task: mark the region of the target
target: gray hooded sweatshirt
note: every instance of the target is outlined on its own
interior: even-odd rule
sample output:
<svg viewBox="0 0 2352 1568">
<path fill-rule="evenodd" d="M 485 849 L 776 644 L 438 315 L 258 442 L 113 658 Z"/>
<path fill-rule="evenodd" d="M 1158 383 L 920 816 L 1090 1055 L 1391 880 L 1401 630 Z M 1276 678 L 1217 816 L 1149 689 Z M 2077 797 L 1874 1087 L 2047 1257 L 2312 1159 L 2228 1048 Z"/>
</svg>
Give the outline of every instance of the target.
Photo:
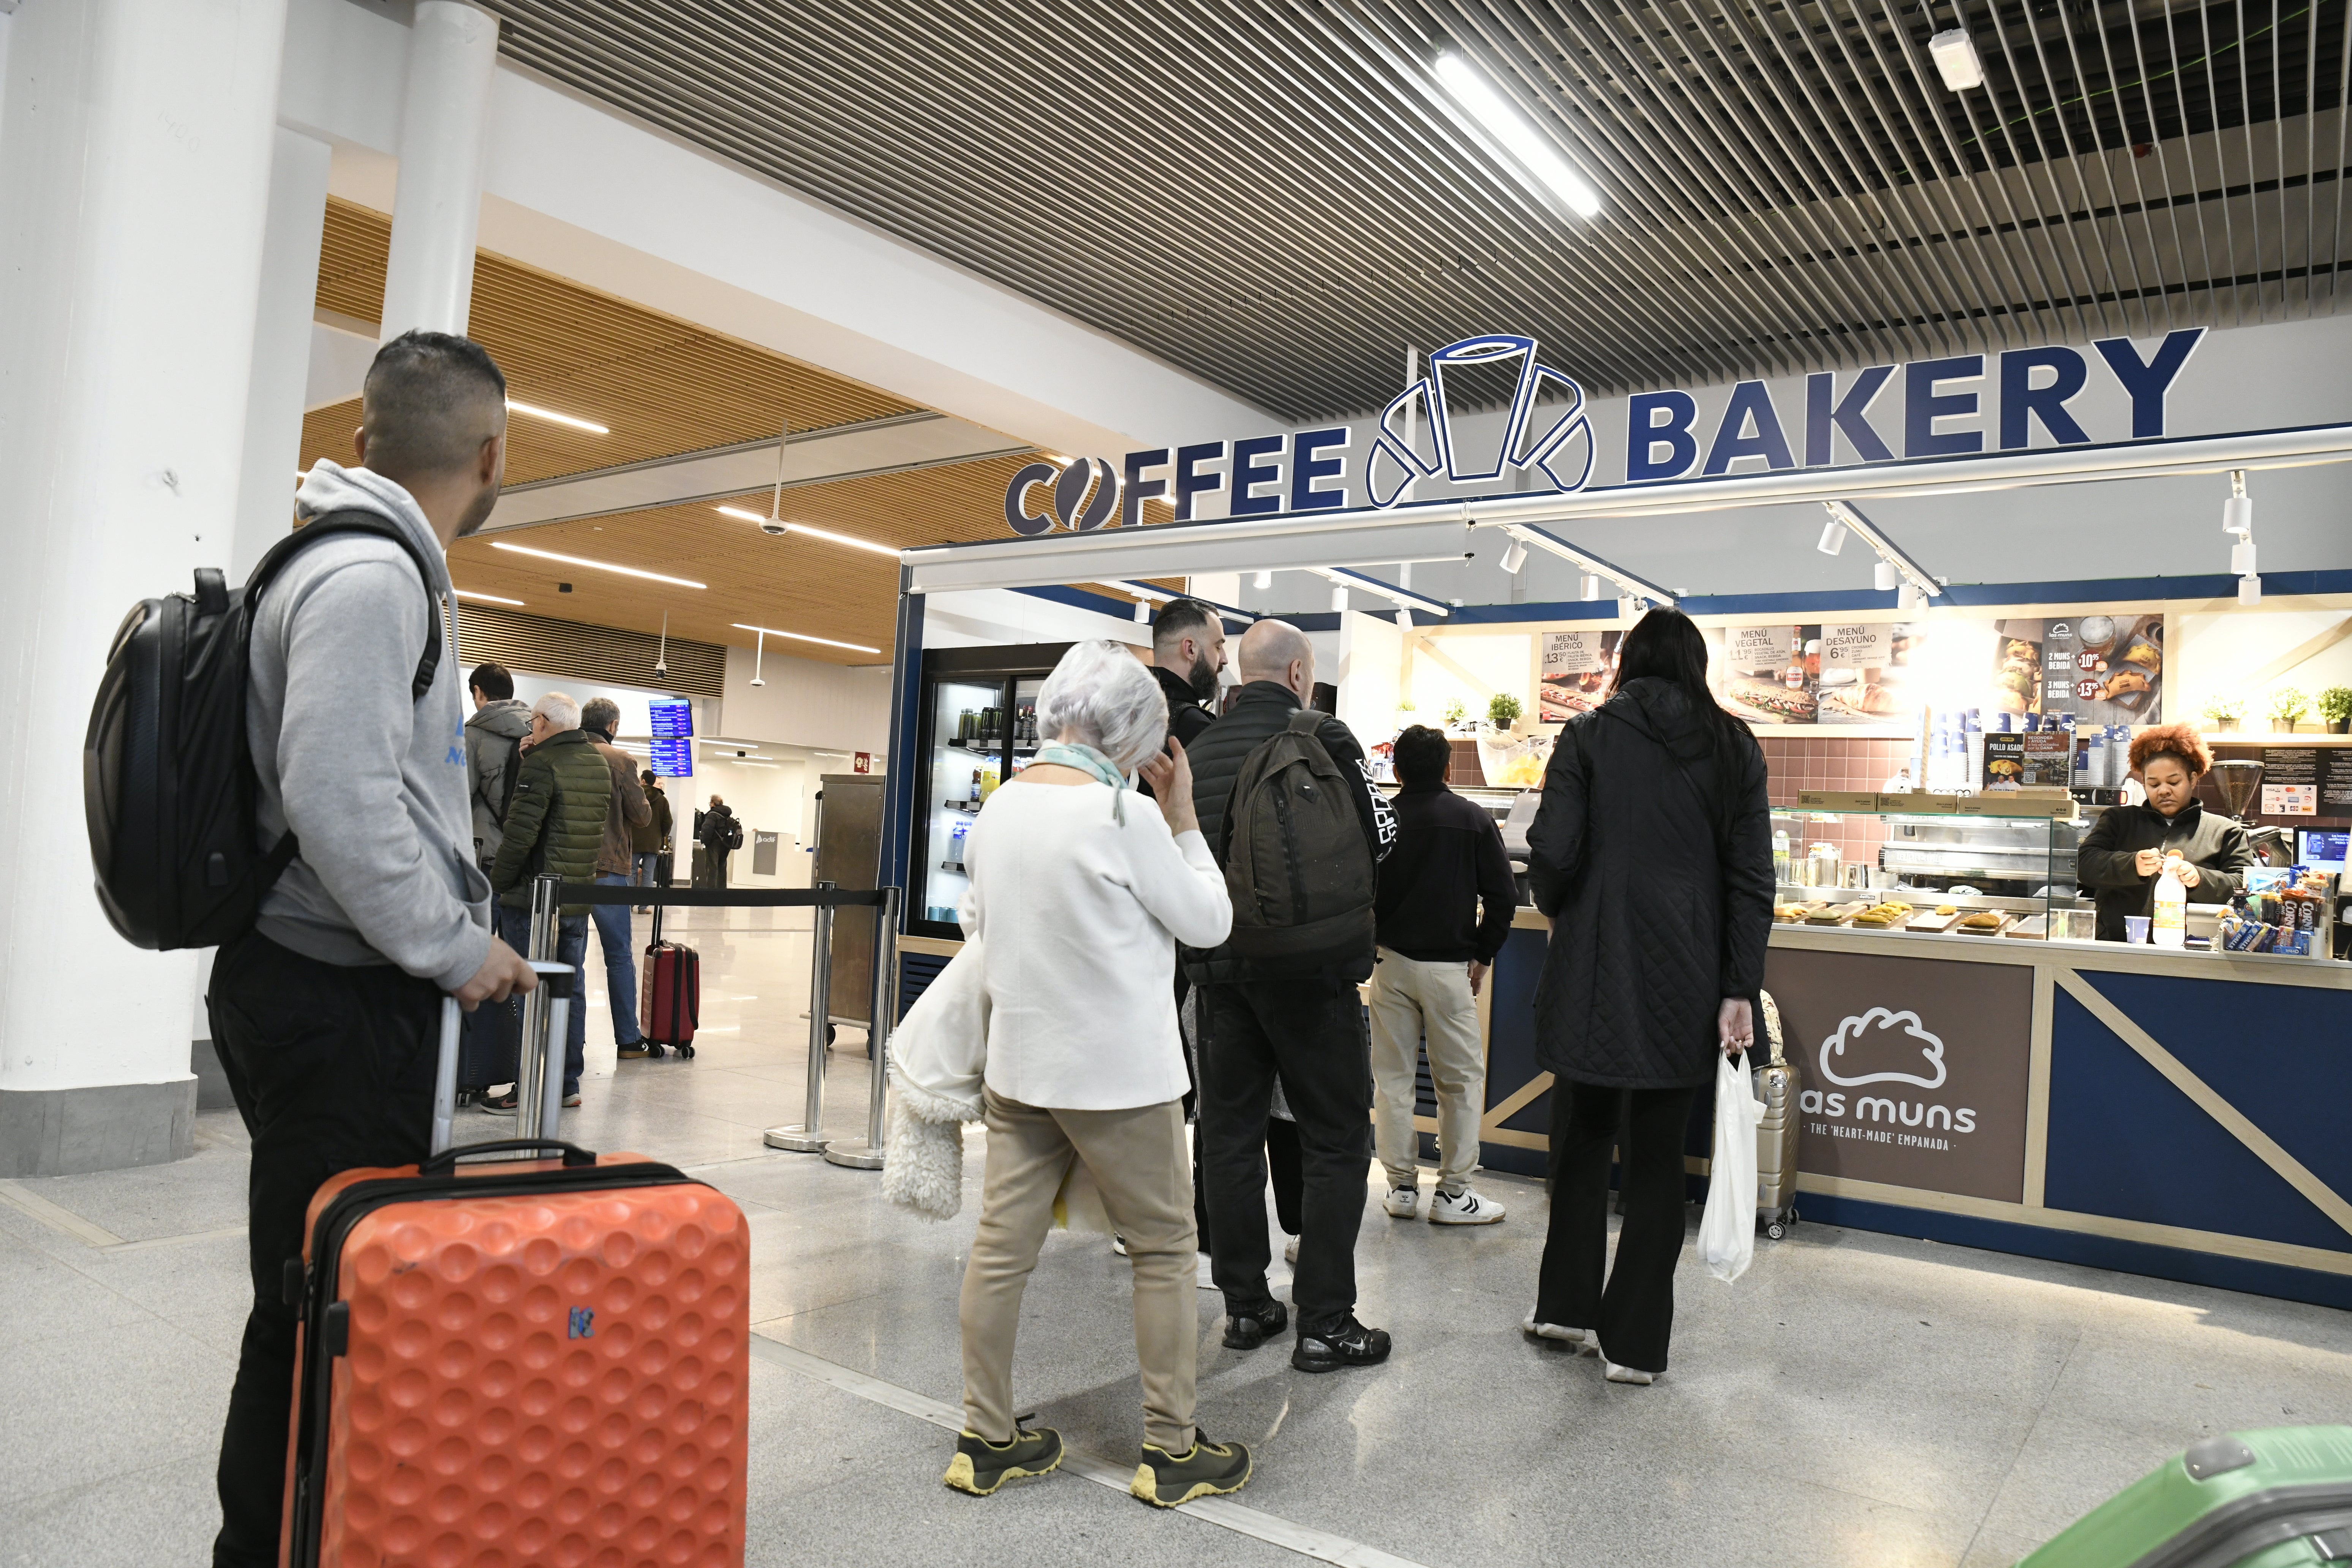
<svg viewBox="0 0 2352 1568">
<path fill-rule="evenodd" d="M 474 861 L 461 668 L 443 622 L 454 626 L 455 606 L 441 545 L 413 498 L 399 485 L 368 470 L 320 461 L 298 490 L 296 510 L 306 521 L 340 510 L 363 510 L 389 518 L 412 538 L 432 570 L 423 584 L 408 553 L 391 542 L 361 535 L 332 537 L 300 552 L 264 595 L 253 619 L 247 730 L 259 782 L 258 820 L 264 843 L 290 827 L 300 850 L 261 906 L 256 930 L 286 948 L 328 963 L 352 966 L 389 963 L 452 991 L 477 973 L 489 951 L 489 886 Z M 428 634 L 446 637 L 430 689 L 413 702 L 411 684 Z"/>
<path fill-rule="evenodd" d="M 530 706 L 516 698 L 489 700 L 465 721 L 473 835 L 478 863 L 486 866 L 494 859 L 502 837 L 504 807 L 509 776 L 519 762 L 520 742 L 530 734 Z"/>
</svg>

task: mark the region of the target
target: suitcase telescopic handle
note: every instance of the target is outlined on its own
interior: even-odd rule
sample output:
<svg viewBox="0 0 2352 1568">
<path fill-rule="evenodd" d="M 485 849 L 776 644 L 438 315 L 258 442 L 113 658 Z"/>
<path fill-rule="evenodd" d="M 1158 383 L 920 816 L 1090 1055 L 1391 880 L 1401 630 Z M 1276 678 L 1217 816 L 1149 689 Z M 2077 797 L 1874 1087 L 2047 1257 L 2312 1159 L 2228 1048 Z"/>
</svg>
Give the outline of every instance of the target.
<svg viewBox="0 0 2352 1568">
<path fill-rule="evenodd" d="M 453 1171 L 458 1158 L 492 1152 L 551 1152 L 560 1153 L 565 1167 L 594 1164 L 599 1158 L 596 1152 L 560 1140 L 526 1138 L 494 1141 L 459 1145 L 433 1153 L 419 1166 L 419 1174 L 436 1174 Z"/>
</svg>

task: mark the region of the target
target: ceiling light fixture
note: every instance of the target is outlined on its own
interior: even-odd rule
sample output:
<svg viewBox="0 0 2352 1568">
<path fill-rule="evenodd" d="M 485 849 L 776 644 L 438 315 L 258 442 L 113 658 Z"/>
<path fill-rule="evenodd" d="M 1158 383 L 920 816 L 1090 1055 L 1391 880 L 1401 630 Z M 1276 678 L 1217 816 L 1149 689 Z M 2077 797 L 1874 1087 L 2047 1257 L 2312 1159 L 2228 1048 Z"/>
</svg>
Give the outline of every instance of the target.
<svg viewBox="0 0 2352 1568">
<path fill-rule="evenodd" d="M 1984 86 L 1985 77 L 1982 63 L 1969 31 L 1963 26 L 1957 26 L 1933 35 L 1928 43 L 1929 52 L 1945 87 L 1956 92 L 1968 90 Z"/>
<path fill-rule="evenodd" d="M 878 655 L 881 650 L 876 647 L 734 622 L 733 627 L 795 640 Z"/>
<path fill-rule="evenodd" d="M 799 522 L 770 518 L 736 507 L 721 505 L 714 509 L 721 514 L 757 524 L 769 532 L 803 534 L 830 542 L 863 550 L 896 559 L 899 553 L 898 549 Z"/>
<path fill-rule="evenodd" d="M 1881 589 L 1895 586 L 1899 594 L 1898 607 L 1911 609 L 1922 599 L 1938 597 L 1943 592 L 1941 584 L 1895 543 L 1876 524 L 1848 503 L 1835 499 L 1822 502 L 1831 521 L 1827 526 L 1849 531 L 1860 536 L 1877 554 L 1883 566 L 1893 568 L 1900 582 L 1888 583 L 1883 572 L 1874 572 L 1874 582 Z"/>
<path fill-rule="evenodd" d="M 1273 584 L 1273 572 L 1269 569 L 1256 571 L 1253 580 L 1253 585 L 1255 589 L 1262 591 L 1270 589 Z"/>
<path fill-rule="evenodd" d="M 708 589 L 706 584 L 622 565 L 529 548 L 494 540 L 491 548 L 562 563 L 603 571 L 698 590 Z"/>
<path fill-rule="evenodd" d="M 1548 136 L 1500 94 L 1483 74 L 1460 55 L 1445 53 L 1434 61 L 1432 73 L 1449 96 L 1521 166 L 1525 176 L 1567 204 L 1578 215 L 1590 218 L 1601 211 L 1601 200 L 1596 190 L 1565 161 Z"/>
<path fill-rule="evenodd" d="M 1528 524 L 1507 523 L 1500 525 L 1505 535 L 1518 544 L 1538 549 L 1569 561 L 1586 574 L 1585 596 L 1588 600 L 1599 598 L 1597 578 L 1606 578 L 1617 584 L 1621 603 L 1629 595 L 1670 607 L 1676 602 L 1675 594 L 1596 555 L 1543 528 Z"/>
<path fill-rule="evenodd" d="M 1846 527 L 1832 517 L 1823 527 L 1816 546 L 1818 552 L 1826 555 L 1835 556 L 1841 552 L 1848 532 Z"/>
<path fill-rule="evenodd" d="M 668 612 L 665 610 L 656 661 L 652 672 L 656 678 L 666 679 L 667 673 L 666 660 L 667 627 Z"/>
<path fill-rule="evenodd" d="M 750 684 L 754 688 L 764 687 L 765 683 L 761 671 L 761 664 L 763 658 L 765 631 L 761 631 L 755 641 L 755 670 Z"/>
<path fill-rule="evenodd" d="M 2252 502 L 2246 492 L 2244 469 L 2231 470 L 2231 496 L 2225 500 L 2222 529 L 2236 538 L 2231 552 L 2231 570 L 2239 576 L 2238 601 L 2243 605 L 2259 604 L 2263 588 L 2258 572 L 2256 547 L 2252 536 Z"/>
<path fill-rule="evenodd" d="M 475 591 L 452 589 L 452 593 L 458 598 L 476 600 L 519 607 L 524 605 L 523 601 Z"/>
<path fill-rule="evenodd" d="M 1500 560 L 1501 567 L 1507 574 L 1517 576 L 1526 564 L 1528 552 L 1526 543 L 1514 538 L 1507 547 Z"/>
<path fill-rule="evenodd" d="M 1343 613 L 1347 608 L 1347 591 L 1351 588 L 1388 599 L 1396 607 L 1418 610 L 1441 618 L 1450 615 L 1450 607 L 1444 602 L 1382 581 L 1359 571 L 1342 567 L 1308 567 L 1308 571 L 1334 584 L 1331 608 Z"/>
<path fill-rule="evenodd" d="M 510 411 L 560 424 L 598 435 L 609 435 L 608 426 L 580 418 L 523 403 L 509 398 L 506 405 Z"/>
</svg>

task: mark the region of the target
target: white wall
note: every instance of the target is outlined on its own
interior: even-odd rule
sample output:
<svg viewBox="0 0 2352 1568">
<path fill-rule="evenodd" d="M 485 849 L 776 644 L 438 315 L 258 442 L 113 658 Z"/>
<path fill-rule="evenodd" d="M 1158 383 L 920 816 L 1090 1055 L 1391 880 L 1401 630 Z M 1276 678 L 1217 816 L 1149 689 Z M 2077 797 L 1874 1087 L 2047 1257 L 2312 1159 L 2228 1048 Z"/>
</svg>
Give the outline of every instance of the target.
<svg viewBox="0 0 2352 1568">
<path fill-rule="evenodd" d="M 1150 646 L 1150 626 L 1126 617 L 1095 612 L 1012 590 L 988 589 L 928 595 L 924 611 L 923 645 L 927 648 L 1066 642 L 1093 638 L 1106 638 L 1139 647 Z"/>
<path fill-rule="evenodd" d="M 892 675 L 888 665 L 841 666 L 781 654 L 772 643 L 758 662 L 765 685 L 753 687 L 754 650 L 730 647 L 727 653 L 723 701 L 714 706 L 707 733 L 730 737 L 759 737 L 791 745 L 880 753 L 887 748 Z"/>
</svg>

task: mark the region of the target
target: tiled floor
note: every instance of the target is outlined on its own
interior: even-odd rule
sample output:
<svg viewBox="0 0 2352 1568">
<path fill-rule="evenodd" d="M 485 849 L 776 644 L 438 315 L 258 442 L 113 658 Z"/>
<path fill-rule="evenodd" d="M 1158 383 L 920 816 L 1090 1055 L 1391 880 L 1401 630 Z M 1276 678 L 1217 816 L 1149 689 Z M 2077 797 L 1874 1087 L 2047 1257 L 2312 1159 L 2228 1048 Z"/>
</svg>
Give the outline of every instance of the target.
<svg viewBox="0 0 2352 1568">
<path fill-rule="evenodd" d="M 1202 1425 L 1258 1445 L 1262 1468 L 1240 1500 L 1257 1514 L 1412 1564 L 2004 1564 L 2198 1436 L 2234 1427 L 2341 1420 L 2352 1406 L 2352 1317 L 2326 1310 L 1813 1226 L 1760 1248 L 1752 1272 L 1727 1287 L 1685 1259 L 1672 1372 L 1650 1390 L 1603 1384 L 1594 1364 L 1522 1340 L 1546 1207 L 1539 1185 L 1490 1178 L 1513 1212 L 1503 1226 L 1466 1233 L 1367 1215 L 1358 1253 L 1365 1319 L 1393 1330 L 1399 1349 L 1384 1369 L 1314 1378 L 1292 1373 L 1278 1348 L 1244 1355 L 1218 1348 L 1215 1297 L 1201 1293 Z M 232 1113 L 204 1116 L 196 1158 L 165 1168 L 16 1184 L 0 1204 L 0 1563 L 65 1568 L 204 1563 L 216 1519 L 210 1470 L 244 1310 L 242 1133 Z M 965 1215 L 946 1226 L 918 1221 L 880 1203 L 875 1176 L 763 1149 L 761 1129 L 799 1118 L 806 937 L 775 916 L 698 912 L 685 925 L 706 959 L 706 1047 L 696 1062 L 627 1063 L 565 1121 L 568 1137 L 688 1163 L 744 1205 L 755 1234 L 757 1333 L 931 1403 L 959 1399 L 955 1298 L 982 1155 L 973 1139 Z M 924 1420 L 762 1357 L 755 1367 L 750 1561 L 1179 1564 L 1305 1562 L 1297 1553 L 1198 1519 L 1160 1514 L 1069 1473 L 977 1501 L 939 1486 L 950 1438 Z M 1048 1244 L 1024 1308 L 1020 1395 L 1078 1449 L 1131 1463 L 1139 1414 L 1123 1264 L 1096 1237 L 1058 1236 Z M 864 1060 L 836 1057 L 829 1126 L 862 1131 Z M 97 1247 L 44 1203 L 122 1240 Z M 467 1112 L 484 1138 L 506 1124 Z"/>
</svg>

